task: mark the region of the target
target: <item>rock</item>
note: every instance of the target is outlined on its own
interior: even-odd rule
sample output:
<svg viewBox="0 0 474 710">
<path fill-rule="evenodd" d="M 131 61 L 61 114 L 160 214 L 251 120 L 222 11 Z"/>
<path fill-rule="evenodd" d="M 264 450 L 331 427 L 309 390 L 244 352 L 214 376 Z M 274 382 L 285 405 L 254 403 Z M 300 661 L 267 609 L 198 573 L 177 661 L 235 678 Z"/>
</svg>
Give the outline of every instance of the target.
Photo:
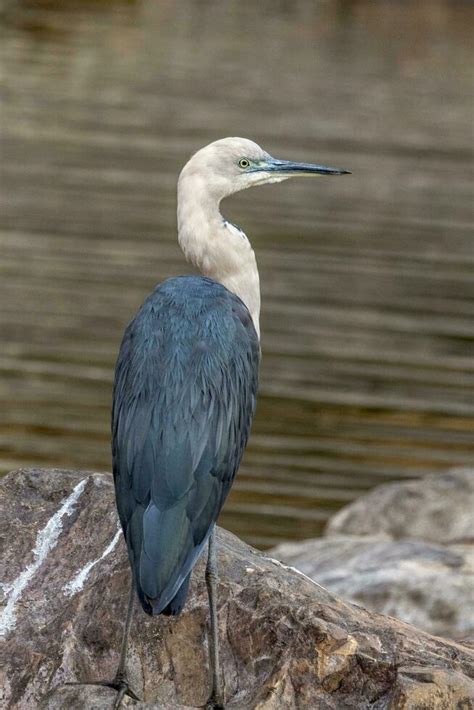
<svg viewBox="0 0 474 710">
<path fill-rule="evenodd" d="M 221 574 L 219 589 L 219 617 L 222 661 L 226 682 L 226 707 L 265 710 L 286 708 L 359 709 L 470 708 L 474 692 L 474 652 L 467 646 L 428 635 L 411 626 L 344 602 L 300 573 L 264 556 L 223 530 L 218 530 L 218 555 Z M 4 607 L 0 619 L 8 653 L 2 664 L 3 708 L 110 708 L 115 696 L 109 688 L 64 683 L 113 678 L 117 665 L 130 576 L 123 541 L 117 530 L 111 476 L 104 474 L 63 471 L 22 470 L 9 474 L 0 484 Z M 194 572 L 188 603 L 179 618 L 149 618 L 138 608 L 133 621 L 129 657 L 129 673 L 132 686 L 144 701 L 136 707 L 193 708 L 204 705 L 210 691 L 207 655 L 207 600 L 202 559 Z"/>
<path fill-rule="evenodd" d="M 395 616 L 432 634 L 458 638 L 474 634 L 473 596 L 474 592 L 474 549 L 472 545 L 436 545 L 420 541 L 388 541 L 374 537 L 340 536 L 322 538 L 296 543 L 281 544 L 270 553 L 283 562 L 294 566 L 333 592 L 349 600 L 384 614 Z"/>
<path fill-rule="evenodd" d="M 325 538 L 284 544 L 273 549 L 271 554 L 286 563 L 293 565 L 335 593 L 378 612 L 395 616 L 433 634 L 457 638 L 474 634 L 474 471 L 459 467 L 445 474 L 431 475 L 419 480 L 380 486 L 339 511 L 329 522 Z"/>
<path fill-rule="evenodd" d="M 381 535 L 393 540 L 412 538 L 432 542 L 474 542 L 474 469 L 456 468 L 444 474 L 434 474 L 418 480 L 387 484 L 378 487 L 368 494 L 361 497 L 334 515 L 327 527 L 326 535 L 342 534 L 357 535 Z"/>
</svg>

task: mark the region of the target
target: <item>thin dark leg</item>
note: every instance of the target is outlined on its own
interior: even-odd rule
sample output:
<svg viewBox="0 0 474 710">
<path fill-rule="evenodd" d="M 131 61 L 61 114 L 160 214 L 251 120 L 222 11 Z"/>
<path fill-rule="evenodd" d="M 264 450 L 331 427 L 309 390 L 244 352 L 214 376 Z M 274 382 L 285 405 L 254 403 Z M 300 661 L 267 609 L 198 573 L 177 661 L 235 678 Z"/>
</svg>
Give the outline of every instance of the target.
<svg viewBox="0 0 474 710">
<path fill-rule="evenodd" d="M 210 611 L 210 630 L 209 647 L 210 663 L 212 674 L 212 689 L 210 697 L 207 703 L 207 708 L 215 710 L 224 709 L 224 704 L 222 686 L 220 678 L 219 649 L 217 608 L 217 586 L 218 578 L 215 535 L 215 529 L 213 529 L 209 539 L 209 543 L 208 560 L 206 570 L 206 583 L 208 592 Z"/>
<path fill-rule="evenodd" d="M 113 686 L 119 691 L 114 706 L 114 710 L 120 707 L 123 698 L 126 693 L 130 693 L 130 689 L 126 677 L 126 661 L 129 635 L 131 623 L 133 616 L 135 597 L 134 583 L 132 574 L 127 610 L 125 625 L 122 640 L 119 663 L 116 675 L 113 682 Z"/>
<path fill-rule="evenodd" d="M 98 681 L 74 682 L 66 683 L 66 685 L 99 685 L 114 688 L 117 692 L 117 697 L 114 703 L 114 710 L 120 707 L 124 695 L 127 694 L 135 700 L 139 700 L 138 696 L 132 691 L 128 684 L 126 676 L 126 661 L 129 633 L 134 610 L 135 594 L 133 578 L 132 578 L 128 602 L 126 620 L 122 639 L 120 656 L 118 668 L 115 676 L 112 681 Z"/>
</svg>

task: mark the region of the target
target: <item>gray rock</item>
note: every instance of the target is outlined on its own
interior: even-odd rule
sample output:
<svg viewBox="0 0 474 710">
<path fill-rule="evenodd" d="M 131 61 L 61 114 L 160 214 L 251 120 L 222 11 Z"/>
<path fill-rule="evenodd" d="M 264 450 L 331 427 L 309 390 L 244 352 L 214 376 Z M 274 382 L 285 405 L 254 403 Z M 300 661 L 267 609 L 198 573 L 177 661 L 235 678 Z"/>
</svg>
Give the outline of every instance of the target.
<svg viewBox="0 0 474 710">
<path fill-rule="evenodd" d="M 219 621 L 228 708 L 275 710 L 283 708 L 358 709 L 470 708 L 473 695 L 474 652 L 461 644 L 433 637 L 403 623 L 345 602 L 302 575 L 253 550 L 228 532 L 218 530 L 218 554 L 221 573 L 219 588 Z M 3 610 L 0 619 L 7 651 L 2 662 L 2 708 L 110 708 L 115 695 L 110 689 L 93 686 L 66 686 L 65 682 L 112 678 L 117 667 L 120 639 L 128 590 L 129 574 L 124 545 L 117 528 L 111 477 L 105 474 L 58 471 L 25 470 L 9 474 L 0 484 L 1 495 L 0 526 L 4 588 Z M 207 600 L 202 559 L 194 572 L 189 600 L 181 617 L 151 619 L 137 609 L 132 626 L 129 662 L 130 681 L 144 702 L 137 707 L 186 708 L 203 706 L 210 690 L 207 654 Z"/>
<path fill-rule="evenodd" d="M 472 545 L 456 545 L 442 546 L 419 541 L 386 541 L 375 537 L 336 536 L 295 543 L 283 544 L 272 550 L 272 554 L 279 560 L 296 567 L 331 591 L 347 599 L 384 614 L 395 616 L 432 634 L 460 638 L 474 634 L 474 549 Z"/>
<path fill-rule="evenodd" d="M 284 562 L 293 565 L 335 593 L 378 612 L 395 616 L 430 633 L 449 637 L 462 638 L 474 633 L 474 470 L 458 468 L 444 474 L 431 475 L 419 480 L 383 485 L 345 507 L 329 521 L 325 538 L 280 545 L 272 551 L 273 555 Z"/>
<path fill-rule="evenodd" d="M 461 542 L 474 542 L 474 469 L 456 468 L 444 474 L 434 474 L 418 480 L 393 483 L 377 487 L 370 493 L 359 498 L 332 517 L 326 529 L 326 535 L 379 535 L 393 540 L 406 539 L 418 539 L 436 543 Z"/>
</svg>

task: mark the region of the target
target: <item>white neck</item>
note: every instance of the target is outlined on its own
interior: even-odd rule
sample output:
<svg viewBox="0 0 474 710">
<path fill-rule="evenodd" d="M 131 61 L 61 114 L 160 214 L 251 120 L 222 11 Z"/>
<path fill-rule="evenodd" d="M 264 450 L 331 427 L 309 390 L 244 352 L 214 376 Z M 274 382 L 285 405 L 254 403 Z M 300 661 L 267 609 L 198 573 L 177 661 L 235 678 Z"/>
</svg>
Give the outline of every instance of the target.
<svg viewBox="0 0 474 710">
<path fill-rule="evenodd" d="M 199 269 L 202 274 L 220 283 L 240 298 L 248 308 L 259 337 L 260 292 L 259 277 L 255 255 L 249 241 L 243 232 L 225 221 L 219 210 L 219 202 L 212 195 L 205 184 L 193 176 L 186 176 L 183 170 L 178 183 L 178 204 L 177 208 L 178 230 L 178 241 L 187 259 Z"/>
</svg>

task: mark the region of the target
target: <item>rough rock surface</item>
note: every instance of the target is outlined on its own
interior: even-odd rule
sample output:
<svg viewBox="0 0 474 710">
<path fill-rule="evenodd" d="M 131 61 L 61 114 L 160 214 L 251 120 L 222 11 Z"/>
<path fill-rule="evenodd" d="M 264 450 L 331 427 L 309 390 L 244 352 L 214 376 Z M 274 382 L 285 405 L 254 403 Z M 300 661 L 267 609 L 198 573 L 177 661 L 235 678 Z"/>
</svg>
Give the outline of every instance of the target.
<svg viewBox="0 0 474 710">
<path fill-rule="evenodd" d="M 218 555 L 221 572 L 219 614 L 222 663 L 225 670 L 227 707 L 269 709 L 285 708 L 354 709 L 471 708 L 474 691 L 474 652 L 467 646 L 433 637 L 401 622 L 346 603 L 307 578 L 253 550 L 232 535 L 220 530 L 218 536 Z M 1 684 L 3 691 L 2 708 L 111 708 L 114 691 L 94 686 L 64 686 L 66 682 L 100 678 L 110 679 L 116 670 L 129 576 L 123 541 L 118 533 L 110 475 L 80 472 L 24 470 L 10 474 L 1 483 L 1 509 L 3 608 L 0 623 L 5 637 Z M 189 600 L 181 617 L 151 619 L 137 609 L 133 622 L 129 659 L 130 681 L 148 708 L 202 707 L 210 691 L 207 657 L 207 600 L 204 579 L 204 563 L 200 560 L 193 576 Z"/>
<path fill-rule="evenodd" d="M 466 542 L 474 543 L 474 469 L 464 468 L 456 468 L 444 474 L 433 474 L 417 480 L 386 484 L 378 487 L 368 494 L 361 497 L 335 514 L 329 522 L 326 534 L 373 535 L 384 536 L 388 539 L 416 539 L 439 543 Z"/>
<path fill-rule="evenodd" d="M 328 525 L 327 537 L 295 543 L 285 543 L 273 549 L 271 554 L 286 563 L 293 565 L 335 593 L 378 612 L 395 616 L 430 633 L 457 638 L 474 634 L 474 470 L 455 469 L 448 473 L 429 477 L 417 481 L 389 484 L 375 489 L 337 513 Z"/>
<path fill-rule="evenodd" d="M 395 616 L 432 634 L 458 638 L 474 634 L 474 548 L 469 545 L 454 545 L 444 546 L 412 540 L 391 542 L 372 536 L 361 537 L 340 535 L 329 538 L 322 538 L 296 543 L 285 543 L 272 550 L 271 554 L 286 564 L 293 565 L 331 591 L 347 599 L 384 614 Z"/>
</svg>

